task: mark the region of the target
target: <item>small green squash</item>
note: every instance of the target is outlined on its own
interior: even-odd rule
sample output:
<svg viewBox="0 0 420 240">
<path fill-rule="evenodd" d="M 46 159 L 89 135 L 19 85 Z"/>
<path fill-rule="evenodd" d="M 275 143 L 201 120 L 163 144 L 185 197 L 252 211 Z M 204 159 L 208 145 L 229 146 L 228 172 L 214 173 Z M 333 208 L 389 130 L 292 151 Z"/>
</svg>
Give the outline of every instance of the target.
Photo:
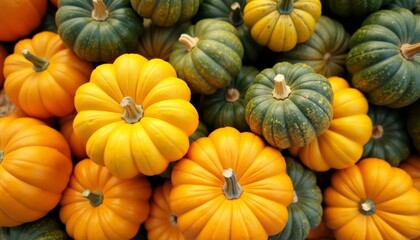
<svg viewBox="0 0 420 240">
<path fill-rule="evenodd" d="M 383 8 L 388 9 L 396 8 L 400 7 L 405 8 L 411 10 L 413 10 L 417 5 L 419 1 L 417 0 L 390 0 L 390 2 L 384 6 L 383 7 Z"/>
<path fill-rule="evenodd" d="M 206 125 L 212 131 L 220 127 L 231 126 L 241 131 L 249 131 L 249 127 L 245 120 L 245 95 L 249 87 L 250 87 L 259 71 L 256 67 L 250 66 L 242 66 L 241 70 L 238 74 L 227 87 L 218 90 L 214 93 L 210 95 L 201 95 L 200 107 L 202 116 L 202 120 Z"/>
<path fill-rule="evenodd" d="M 373 104 L 386 106 L 394 108 L 400 108 L 408 105 L 420 98 L 420 86 L 419 82 L 420 70 L 420 18 L 414 15 L 411 11 L 404 8 L 395 8 L 393 9 L 386 9 L 375 12 L 365 19 L 362 26 L 351 36 L 350 43 L 350 49 L 347 55 L 346 62 L 347 69 L 352 76 L 351 81 L 355 87 L 368 95 L 368 101 Z"/>
<path fill-rule="evenodd" d="M 239 38 L 237 29 L 231 24 L 222 20 L 207 18 L 209 19 L 203 19 L 192 25 L 190 25 L 180 37 L 178 42 L 175 42 L 172 47 L 172 51 L 169 58 L 169 62 L 174 66 L 179 78 L 185 80 L 193 93 L 206 94 L 212 94 L 218 89 L 228 86 L 234 77 L 238 75 L 242 66 L 242 60 L 244 52 L 243 46 Z"/>
<path fill-rule="evenodd" d="M 288 213 L 288 220 L 283 230 L 277 234 L 269 237 L 269 240 L 282 240 L 295 239 L 297 240 L 306 238 L 310 230 L 314 228 L 320 224 L 323 213 L 323 209 L 322 202 L 323 198 L 321 190 L 317 183 L 315 172 L 303 166 L 297 159 L 287 156 L 285 158 L 286 162 L 287 172 L 291 179 L 293 184 L 294 194 L 294 198 L 291 204 L 287 207 Z"/>
<path fill-rule="evenodd" d="M 407 129 L 415 149 L 420 153 L 420 104 L 420 100 L 419 100 L 409 106 L 407 111 L 406 118 L 406 123 Z"/>
<path fill-rule="evenodd" d="M 61 222 L 52 216 L 48 215 L 44 217 L 32 222 L 28 222 L 18 226 L 14 227 L 0 227 L 0 239 L 3 240 L 64 240 L 69 239 L 63 226 Z"/>
<path fill-rule="evenodd" d="M 364 18 L 370 14 L 375 12 L 379 10 L 383 5 L 388 3 L 391 0 L 321 0 L 322 4 L 336 17 L 346 19 L 359 20 Z"/>
<path fill-rule="evenodd" d="M 120 55 L 133 51 L 138 43 L 138 37 L 142 34 L 143 30 L 142 20 L 134 10 L 131 5 L 129 0 L 60 0 L 58 3 L 58 9 L 55 16 L 58 32 L 64 43 L 76 53 L 82 59 L 93 62 L 112 62 Z"/>
<path fill-rule="evenodd" d="M 383 159 L 388 162 L 394 167 L 399 165 L 401 161 L 407 158 L 410 153 L 410 138 L 407 131 L 405 118 L 402 109 L 395 109 L 383 106 L 377 106 L 370 104 L 369 107 L 368 114 L 372 121 L 373 125 L 373 130 L 371 138 L 364 146 L 362 158 L 366 158 L 371 157 Z"/>
<path fill-rule="evenodd" d="M 315 72 L 325 76 L 325 77 L 336 76 L 343 76 L 347 73 L 345 61 L 349 46 L 350 35 L 339 21 L 333 19 L 327 16 L 321 16 L 316 24 L 314 33 L 313 33 L 308 41 L 298 44 L 291 50 L 287 52 L 283 52 L 279 53 L 278 61 L 285 61 L 293 63 L 301 62 L 309 65 L 314 68 Z"/>
<path fill-rule="evenodd" d="M 270 145 L 282 149 L 293 147 L 301 147 L 312 141 L 327 130 L 331 122 L 333 114 L 332 106 L 333 96 L 333 91 L 330 83 L 325 76 L 315 73 L 313 69 L 309 65 L 302 63 L 293 64 L 286 62 L 279 62 L 271 68 L 267 68 L 263 70 L 256 76 L 254 81 L 247 91 L 245 98 L 246 105 L 245 114 L 245 118 L 252 132 L 263 137 Z"/>
</svg>

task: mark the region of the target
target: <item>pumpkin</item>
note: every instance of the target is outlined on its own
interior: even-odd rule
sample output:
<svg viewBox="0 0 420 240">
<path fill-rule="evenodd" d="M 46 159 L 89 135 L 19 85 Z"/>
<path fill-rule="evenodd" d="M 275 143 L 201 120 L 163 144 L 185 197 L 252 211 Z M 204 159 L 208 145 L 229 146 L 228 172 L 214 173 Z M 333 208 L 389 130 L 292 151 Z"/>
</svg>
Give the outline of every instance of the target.
<svg viewBox="0 0 420 240">
<path fill-rule="evenodd" d="M 334 94 L 334 100 L 332 105 L 333 109 L 333 118 L 327 131 L 306 145 L 300 148 L 295 148 L 289 149 L 292 154 L 299 157 L 303 164 L 314 171 L 326 171 L 330 169 L 342 169 L 354 165 L 362 156 L 364 152 L 364 146 L 371 138 L 373 128 L 371 119 L 368 113 L 369 106 L 366 98 L 359 90 L 352 88 L 344 78 L 338 77 L 329 77 L 328 80 L 332 86 Z"/>
<path fill-rule="evenodd" d="M 262 137 L 272 146 L 282 149 L 293 147 L 301 147 L 309 143 L 327 130 L 331 122 L 333 114 L 332 108 L 333 96 L 333 91 L 331 85 L 326 77 L 316 73 L 309 65 L 301 63 L 292 64 L 287 62 L 279 62 L 271 68 L 267 68 L 263 70 L 255 77 L 254 81 L 247 91 L 245 98 L 245 119 L 249 126 L 251 131 Z"/>
<path fill-rule="evenodd" d="M 4 75 L 5 77 L 4 90 L 10 101 L 25 112 L 28 116 L 45 119 L 64 116 L 69 114 L 74 111 L 74 98 L 77 88 L 88 81 L 93 68 L 92 64 L 77 57 L 72 50 L 66 47 L 58 34 L 48 31 L 44 31 L 36 34 L 31 38 L 21 40 L 16 43 L 14 47 L 14 52 L 7 57 L 4 63 Z"/>
<path fill-rule="evenodd" d="M 66 116 L 60 117 L 58 120 L 58 128 L 60 132 L 68 142 L 72 155 L 73 159 L 80 160 L 86 158 L 87 158 L 86 147 L 84 144 L 75 133 L 73 127 L 73 125 L 74 119 L 77 113 L 75 110 L 74 112 Z"/>
<path fill-rule="evenodd" d="M 377 11 L 386 3 L 390 2 L 392 0 L 321 0 L 322 4 L 328 9 L 335 18 L 339 18 L 347 20 L 362 20 L 369 15 Z"/>
<path fill-rule="evenodd" d="M 390 0 L 390 2 L 386 4 L 386 5 L 382 7 L 385 8 L 389 9 L 401 7 L 411 10 L 415 9 L 419 1 L 417 0 Z"/>
<path fill-rule="evenodd" d="M 12 113 L 16 108 L 16 107 L 9 99 L 5 93 L 3 88 L 2 90 L 1 88 L 0 93 L 0 117 L 6 116 Z"/>
<path fill-rule="evenodd" d="M 218 90 L 214 93 L 210 95 L 201 95 L 200 108 L 201 110 L 202 120 L 211 131 L 220 127 L 231 126 L 241 131 L 249 131 L 249 127 L 245 119 L 245 94 L 253 82 L 255 77 L 259 72 L 258 68 L 251 66 L 242 66 L 241 70 L 237 76 L 233 78 L 232 82 L 226 87 Z"/>
<path fill-rule="evenodd" d="M 141 224 L 146 220 L 150 209 L 149 199 L 152 193 L 150 182 L 143 176 L 139 175 L 129 179 L 121 179 L 114 176 L 104 167 L 96 164 L 87 157 L 76 164 L 67 187 L 60 202 L 59 215 L 61 221 L 65 224 L 66 230 L 69 236 L 75 239 L 97 239 L 108 240 L 129 239 L 135 236 L 139 229 Z"/>
<path fill-rule="evenodd" d="M 112 63 L 105 63 L 98 66 L 93 70 L 90 81 L 79 87 L 75 96 L 75 105 L 77 112 L 73 122 L 73 127 L 76 135 L 86 146 L 86 151 L 89 158 L 100 165 L 107 167 L 111 173 L 120 178 L 130 178 L 140 173 L 150 176 L 162 173 L 167 167 L 170 162 L 178 160 L 186 153 L 189 147 L 189 136 L 193 134 L 198 125 L 198 112 L 190 102 L 191 92 L 186 83 L 177 77 L 175 70 L 169 63 L 161 59 L 148 60 L 142 56 L 134 53 L 121 55 Z"/>
<path fill-rule="evenodd" d="M 419 190 L 420 190 L 420 155 L 416 154 L 411 154 L 405 159 L 404 159 L 398 167 L 402 169 L 408 173 L 411 177 L 413 181 L 413 186 Z"/>
<path fill-rule="evenodd" d="M 142 34 L 139 38 L 139 42 L 137 47 L 134 52 L 140 54 L 148 59 L 159 58 L 168 61 L 170 55 L 172 51 L 172 45 L 177 41 L 179 37 L 184 31 L 191 23 L 187 22 L 178 24 L 172 27 L 162 27 L 155 25 L 157 24 L 152 23 L 150 19 L 145 19 L 143 23 L 144 30 Z"/>
<path fill-rule="evenodd" d="M 0 226 L 7 227 L 13 227 L 40 219 L 57 206 L 68 183 L 72 168 L 71 156 L 69 147 L 63 136 L 56 130 L 46 125 L 43 121 L 28 117 L 0 117 L 0 151 L 0 178 L 2 183 L 0 187 Z"/>
<path fill-rule="evenodd" d="M 279 234 L 269 237 L 269 240 L 292 239 L 304 239 L 308 236 L 309 231 L 319 225 L 321 221 L 323 213 L 322 200 L 322 194 L 321 190 L 317 184 L 315 173 L 309 169 L 304 167 L 297 159 L 290 157 L 285 157 L 287 169 L 287 173 L 290 177 L 293 183 L 294 195 L 292 203 L 287 207 L 289 216 L 285 227 Z"/>
<path fill-rule="evenodd" d="M 138 44 L 138 38 L 142 33 L 143 29 L 142 20 L 134 10 L 131 5 L 129 0 L 60 0 L 58 3 L 58 9 L 55 16 L 58 32 L 64 43 L 70 48 L 82 59 L 92 62 L 112 62 L 121 54 L 133 51 Z"/>
<path fill-rule="evenodd" d="M 0 1 L 0 20 L 2 28 L 0 32 L 0 41 L 12 42 L 28 36 L 41 24 L 42 19 L 46 13 L 47 9 L 48 0 L 14 0 L 12 1 Z"/>
<path fill-rule="evenodd" d="M 411 11 L 404 8 L 395 8 L 390 10 L 386 9 L 375 12 L 365 19 L 361 27 L 351 36 L 350 43 L 350 49 L 346 58 L 346 63 L 347 69 L 352 76 L 351 81 L 354 86 L 368 95 L 369 102 L 375 105 L 381 105 L 393 108 L 400 108 L 409 105 L 420 98 L 420 84 L 418 84 L 418 77 L 420 74 L 420 55 L 418 54 L 420 50 L 420 31 L 420 20 Z"/>
<path fill-rule="evenodd" d="M 400 168 L 392 167 L 389 163 L 382 159 L 374 158 L 364 158 L 354 165 L 348 168 L 336 170 L 333 175 L 331 181 L 331 185 L 324 190 L 324 213 L 327 226 L 333 230 L 334 236 L 338 239 L 412 239 L 420 235 L 420 191 L 413 186 L 413 181 L 409 174 Z"/>
<path fill-rule="evenodd" d="M 408 107 L 407 114 L 405 115 L 406 123 L 406 127 L 411 140 L 412 140 L 412 145 L 413 143 L 415 149 L 420 153 L 420 119 L 419 115 L 420 109 L 420 101 L 417 101 L 409 106 Z"/>
<path fill-rule="evenodd" d="M 291 63 L 295 63 L 299 62 L 308 64 L 318 73 L 327 77 L 337 76 L 344 77 L 347 73 L 345 61 L 347 53 L 349 49 L 349 43 L 350 35 L 339 21 L 333 19 L 327 16 L 321 16 L 315 26 L 314 32 L 306 42 L 298 44 L 291 50 L 286 52 L 282 52 L 277 56 L 278 61 L 286 61 Z"/>
<path fill-rule="evenodd" d="M 239 38 L 237 29 L 231 24 L 225 21 L 216 19 L 203 19 L 188 27 L 175 43 L 173 44 L 171 53 L 168 61 L 173 65 L 177 73 L 178 77 L 187 82 L 193 93 L 204 94 L 208 95 L 213 93 L 218 89 L 226 87 L 231 82 L 234 77 L 238 75 L 242 66 L 242 59 L 244 51 L 243 46 Z"/>
<path fill-rule="evenodd" d="M 393 166 L 398 166 L 402 160 L 408 157 L 410 153 L 410 138 L 407 131 L 405 118 L 401 109 L 394 109 L 383 106 L 370 105 L 369 108 L 368 114 L 372 121 L 373 127 L 371 137 L 367 143 L 365 143 L 362 158 L 371 157 L 380 158 L 388 161 Z"/>
<path fill-rule="evenodd" d="M 293 200 L 293 186 L 290 178 L 287 174 L 285 161 L 280 151 L 266 144 L 262 138 L 251 132 L 241 132 L 230 126 L 214 130 L 206 137 L 199 138 L 192 143 L 185 157 L 180 160 L 175 164 L 171 178 L 173 187 L 170 193 L 170 207 L 177 218 L 179 228 L 186 238 L 191 239 L 267 239 L 269 235 L 277 234 L 284 228 L 288 217 L 287 207 Z"/>
<path fill-rule="evenodd" d="M 196 15 L 194 17 L 195 21 L 208 18 L 213 18 L 223 20 L 228 22 L 235 26 L 238 31 L 239 37 L 244 47 L 243 63 L 250 65 L 257 62 L 261 57 L 264 52 L 264 47 L 258 44 L 252 37 L 250 32 L 250 28 L 244 23 L 243 12 L 246 2 L 246 0 L 202 0 Z"/>
<path fill-rule="evenodd" d="M 271 50 L 275 52 L 283 52 L 291 50 L 299 43 L 302 43 L 308 40 L 314 32 L 316 23 L 321 15 L 322 6 L 320 0 L 248 0 L 244 9 L 244 22 L 251 30 L 251 35 L 256 42 L 262 46 L 266 46 Z"/>
<path fill-rule="evenodd" d="M 154 188 L 152 197 L 150 205 L 150 213 L 147 219 L 144 224 L 145 228 L 147 232 L 147 239 L 152 240 L 186 240 L 179 229 L 177 223 L 177 216 L 173 214 L 173 213 L 170 207 L 170 200 L 169 200 L 171 188 L 173 187 L 171 181 L 168 179 L 161 184 Z"/>
<path fill-rule="evenodd" d="M 148 0 L 130 0 L 131 6 L 135 10 L 137 14 L 143 18 L 150 19 L 152 23 L 158 26 L 165 27 L 172 27 L 177 24 L 186 22 L 190 20 L 196 13 L 202 0 L 176 0 L 170 1 Z"/>
<path fill-rule="evenodd" d="M 0 75 L 0 88 L 2 88 L 4 81 L 4 73 L 3 75 L 4 62 L 6 58 L 9 54 L 4 45 L 0 44 Z"/>
<path fill-rule="evenodd" d="M 330 239 L 334 239 L 334 236 L 332 230 L 326 226 L 325 221 L 323 216 L 321 220 L 321 221 L 316 227 L 311 229 L 305 239 L 308 240 L 313 240 L 326 239 L 324 240 Z"/>
<path fill-rule="evenodd" d="M 17 226 L 13 227 L 0 227 L 0 239 L 5 240 L 28 239 L 40 239 L 63 240 L 68 240 L 67 235 L 65 231 L 62 226 L 61 222 L 53 217 L 48 215 L 40 219 Z"/>
</svg>

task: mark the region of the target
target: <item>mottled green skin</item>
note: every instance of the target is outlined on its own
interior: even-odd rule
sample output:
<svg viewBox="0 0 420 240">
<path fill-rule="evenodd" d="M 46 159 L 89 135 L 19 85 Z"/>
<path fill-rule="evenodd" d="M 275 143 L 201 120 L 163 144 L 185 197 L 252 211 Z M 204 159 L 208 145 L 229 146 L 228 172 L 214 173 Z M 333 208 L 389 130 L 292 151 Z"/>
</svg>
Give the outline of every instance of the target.
<svg viewBox="0 0 420 240">
<path fill-rule="evenodd" d="M 317 183 L 315 173 L 302 165 L 295 159 L 290 157 L 286 157 L 287 174 L 288 174 L 292 181 L 294 190 L 298 199 L 297 202 L 291 204 L 287 207 L 288 211 L 288 220 L 283 230 L 278 234 L 269 237 L 269 240 L 302 240 L 306 238 L 310 230 L 318 226 L 321 221 L 323 213 L 323 209 L 322 202 L 323 198 L 321 190 Z"/>
<path fill-rule="evenodd" d="M 278 61 L 286 61 L 292 63 L 296 63 L 301 62 L 310 65 L 318 73 L 326 77 L 335 76 L 339 76 L 344 77 L 347 73 L 345 61 L 349 47 L 350 34 L 345 29 L 341 23 L 327 16 L 321 16 L 316 24 L 314 32 L 308 41 L 297 45 L 290 51 L 279 53 Z M 326 60 L 325 55 L 331 55 Z"/>
<path fill-rule="evenodd" d="M 408 111 L 406 117 L 406 126 L 411 139 L 414 146 L 417 150 L 420 155 L 420 100 L 419 100 L 412 104 L 408 107 Z"/>
<path fill-rule="evenodd" d="M 48 216 L 32 222 L 26 223 L 16 227 L 0 227 L 0 239 L 3 240 L 64 240 L 69 239 L 62 225 L 56 220 Z"/>
<path fill-rule="evenodd" d="M 195 24 L 188 27 L 184 32 L 191 37 L 196 37 L 199 39 L 196 45 L 190 51 L 179 41 L 174 43 L 172 53 L 170 54 L 169 61 L 175 69 L 179 77 L 187 82 L 193 93 L 206 94 L 212 94 L 218 89 L 226 87 L 239 72 L 242 66 L 242 59 L 244 51 L 243 46 L 238 36 L 238 32 L 234 26 L 228 22 L 216 19 L 204 19 L 199 21 Z"/>
<path fill-rule="evenodd" d="M 383 135 L 379 138 L 371 138 L 364 146 L 362 158 L 373 157 L 383 159 L 388 162 L 393 166 L 398 166 L 400 162 L 409 156 L 410 152 L 410 138 L 406 129 L 406 123 L 404 113 L 401 109 L 393 109 L 388 107 L 382 106 L 369 105 L 369 109 L 368 114 L 372 121 L 374 128 L 379 125 L 383 127 Z"/>
<path fill-rule="evenodd" d="M 259 71 L 258 69 L 252 66 L 243 66 L 240 72 L 227 87 L 218 90 L 214 93 L 210 95 L 201 95 L 200 108 L 202 115 L 202 120 L 208 127 L 211 131 L 221 127 L 231 126 L 242 132 L 245 131 L 249 131 L 249 127 L 245 120 L 245 95 L 249 87 L 250 87 Z M 226 93 L 232 89 L 236 90 L 240 94 L 238 99 L 234 101 L 228 101 Z"/>
<path fill-rule="evenodd" d="M 380 9 L 382 5 L 387 3 L 391 0 L 321 0 L 322 4 L 326 6 L 330 12 L 336 16 L 346 19 L 362 19 L 370 14 L 375 12 Z"/>
<path fill-rule="evenodd" d="M 188 21 L 196 14 L 200 4 L 200 0 L 131 0 L 131 4 L 133 8 L 141 17 L 146 18 L 151 20 L 155 25 L 163 27 L 170 27 L 175 25 L 179 23 L 183 23 Z"/>
<path fill-rule="evenodd" d="M 130 0 L 103 0 L 107 7 L 109 14 L 108 18 L 103 21 L 96 21 L 90 16 L 93 9 L 93 4 L 91 0 L 60 0 L 58 9 L 55 18 L 58 29 L 58 33 L 66 45 L 73 50 L 82 59 L 92 62 L 112 62 L 120 55 L 134 50 L 138 43 L 138 38 L 143 32 L 142 18 L 135 12 L 130 3 Z"/>
<path fill-rule="evenodd" d="M 332 108 L 333 94 L 332 88 L 327 78 L 322 75 L 316 73 L 309 65 L 301 63 L 292 64 L 287 62 L 279 62 L 271 68 L 267 68 L 261 71 L 256 77 L 253 83 L 248 90 L 245 97 L 246 106 L 245 113 L 245 119 L 250 127 L 251 131 L 263 137 L 272 146 L 282 149 L 293 147 L 301 147 L 307 144 L 326 131 L 331 123 L 333 112 Z M 287 98 L 280 100 L 274 98 L 272 92 L 274 85 L 274 79 L 277 74 L 284 74 L 287 85 L 291 88 L 291 92 Z"/>
<path fill-rule="evenodd" d="M 402 8 L 398 8 L 390 10 L 381 10 L 371 15 L 365 20 L 363 24 L 352 36 L 350 40 L 350 50 L 347 55 L 346 62 L 347 69 L 352 76 L 351 82 L 355 87 L 368 95 L 368 101 L 373 104 L 386 106 L 394 108 L 400 108 L 408 105 L 420 98 L 420 54 L 415 55 L 413 59 L 409 60 L 404 58 L 400 51 L 400 46 L 405 43 L 412 44 L 420 42 L 420 17 L 415 15 L 409 10 Z"/>
</svg>

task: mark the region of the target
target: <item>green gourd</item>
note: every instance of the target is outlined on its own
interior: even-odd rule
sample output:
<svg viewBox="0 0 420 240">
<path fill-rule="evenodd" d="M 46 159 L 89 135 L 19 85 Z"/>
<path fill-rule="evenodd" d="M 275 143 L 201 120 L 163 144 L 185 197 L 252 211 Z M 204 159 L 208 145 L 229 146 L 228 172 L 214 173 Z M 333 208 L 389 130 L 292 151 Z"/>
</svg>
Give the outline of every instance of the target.
<svg viewBox="0 0 420 240">
<path fill-rule="evenodd" d="M 51 216 L 48 215 L 44 217 L 32 222 L 28 222 L 18 226 L 14 227 L 0 227 L 0 239 L 5 240 L 64 240 L 69 239 L 63 226 L 60 221 Z"/>
</svg>

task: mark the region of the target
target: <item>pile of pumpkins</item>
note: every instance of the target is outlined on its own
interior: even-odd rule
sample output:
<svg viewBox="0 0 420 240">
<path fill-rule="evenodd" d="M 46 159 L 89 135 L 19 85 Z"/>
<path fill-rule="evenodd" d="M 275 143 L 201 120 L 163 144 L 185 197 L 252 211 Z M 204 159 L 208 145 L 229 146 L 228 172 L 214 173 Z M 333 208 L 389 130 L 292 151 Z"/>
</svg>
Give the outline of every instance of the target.
<svg viewBox="0 0 420 240">
<path fill-rule="evenodd" d="M 0 2 L 0 239 L 74 239 L 79 240 L 160 239 L 420 239 L 420 2 L 415 0 L 109 0 L 12 0 Z"/>
</svg>

